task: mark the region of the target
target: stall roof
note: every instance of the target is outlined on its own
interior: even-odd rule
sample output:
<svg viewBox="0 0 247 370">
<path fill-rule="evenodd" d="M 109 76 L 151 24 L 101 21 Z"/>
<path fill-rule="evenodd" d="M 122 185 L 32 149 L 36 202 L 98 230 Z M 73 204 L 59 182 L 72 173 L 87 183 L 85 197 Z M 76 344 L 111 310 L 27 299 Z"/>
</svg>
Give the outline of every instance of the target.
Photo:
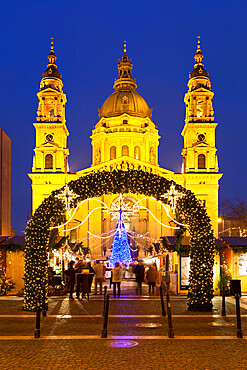
<svg viewBox="0 0 247 370">
<path fill-rule="evenodd" d="M 247 237 L 222 237 L 218 239 L 216 239 L 216 244 L 225 244 L 225 243 L 231 246 L 237 247 L 238 246 L 247 246 Z"/>
<path fill-rule="evenodd" d="M 4 244 L 3 243 L 8 237 L 10 239 L 12 237 L 6 236 L 0 236 L 0 244 Z"/>
<path fill-rule="evenodd" d="M 17 244 L 21 246 L 24 246 L 25 244 L 25 235 L 17 235 L 15 236 L 10 238 L 2 243 L 2 244 L 6 245 L 7 244 L 13 244 L 11 243 Z"/>
</svg>

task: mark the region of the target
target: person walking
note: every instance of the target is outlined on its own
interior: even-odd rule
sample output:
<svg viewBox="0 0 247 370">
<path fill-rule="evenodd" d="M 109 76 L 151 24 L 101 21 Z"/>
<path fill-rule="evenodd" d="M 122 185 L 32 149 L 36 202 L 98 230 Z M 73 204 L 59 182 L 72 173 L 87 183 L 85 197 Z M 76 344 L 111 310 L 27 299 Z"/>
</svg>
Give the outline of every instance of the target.
<svg viewBox="0 0 247 370">
<path fill-rule="evenodd" d="M 82 281 L 81 274 L 84 264 L 82 260 L 77 257 L 76 260 L 75 268 L 76 278 L 76 296 L 78 300 L 80 296 L 81 286 Z"/>
<path fill-rule="evenodd" d="M 150 266 L 146 274 L 147 279 L 149 287 L 149 294 L 151 294 L 151 287 L 152 289 L 152 293 L 154 293 L 154 288 L 156 283 L 157 275 L 157 270 L 154 264 Z"/>
<path fill-rule="evenodd" d="M 95 287 L 94 294 L 97 295 L 97 287 L 99 283 L 99 292 L 101 296 L 102 294 L 102 289 L 103 275 L 104 277 L 103 270 L 103 266 L 97 259 L 96 264 L 93 268 L 94 269 L 95 277 L 94 283 Z"/>
<path fill-rule="evenodd" d="M 68 277 L 69 281 L 69 289 L 70 295 L 69 299 L 74 300 L 73 295 L 75 283 L 75 272 L 74 267 L 75 263 L 73 260 L 69 262 L 69 266 L 68 270 L 65 271 L 65 275 Z"/>
<path fill-rule="evenodd" d="M 125 262 L 123 262 L 120 267 L 122 271 L 122 280 L 125 279 L 127 266 L 126 266 Z"/>
<path fill-rule="evenodd" d="M 134 270 L 135 276 L 136 274 L 137 290 L 137 294 L 142 294 L 142 283 L 144 280 L 145 269 L 142 261 L 138 261 L 138 263 L 135 268 Z"/>
<path fill-rule="evenodd" d="M 121 275 L 121 270 L 119 262 L 117 262 L 116 261 L 115 266 L 112 270 L 112 274 L 113 292 L 113 296 L 116 297 L 116 284 L 118 287 L 118 297 L 120 297 L 120 293 Z"/>
</svg>

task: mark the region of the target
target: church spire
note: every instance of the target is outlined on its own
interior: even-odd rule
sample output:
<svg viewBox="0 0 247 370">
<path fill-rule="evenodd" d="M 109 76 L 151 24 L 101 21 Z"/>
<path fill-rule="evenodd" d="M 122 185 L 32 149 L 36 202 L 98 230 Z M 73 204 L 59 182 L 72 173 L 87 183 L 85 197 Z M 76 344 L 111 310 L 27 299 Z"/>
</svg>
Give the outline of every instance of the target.
<svg viewBox="0 0 247 370">
<path fill-rule="evenodd" d="M 196 64 L 195 62 L 194 68 L 195 68 L 199 65 L 201 65 L 203 68 L 204 66 L 203 62 L 202 64 L 203 55 L 201 51 L 200 44 L 200 36 L 198 36 L 198 40 L 197 49 L 196 53 L 194 57 Z"/>
<path fill-rule="evenodd" d="M 49 64 L 48 63 L 47 67 L 51 64 L 53 64 L 55 67 L 56 63 L 56 60 L 57 58 L 54 51 L 53 41 L 54 39 L 55 38 L 51 37 L 51 45 L 50 52 L 48 56 Z"/>
<path fill-rule="evenodd" d="M 127 49 L 126 48 L 126 41 L 124 41 L 124 53 L 126 54 Z"/>
<path fill-rule="evenodd" d="M 47 64 L 47 68 L 45 72 L 43 74 L 43 79 L 46 78 L 56 78 L 61 79 L 62 75 L 58 72 L 57 68 L 56 61 L 57 58 L 54 51 L 53 38 L 54 37 L 51 37 L 51 41 L 50 52 L 47 58 L 48 58 L 49 63 Z"/>
<path fill-rule="evenodd" d="M 204 65 L 202 61 L 204 56 L 203 55 L 201 49 L 200 40 L 200 36 L 198 36 L 197 49 L 196 53 L 194 57 L 195 60 L 194 69 L 189 75 L 189 77 L 190 79 L 195 78 L 205 78 L 205 76 L 208 80 L 208 72 L 205 70 Z"/>
<path fill-rule="evenodd" d="M 114 87 L 115 90 L 135 90 L 137 87 L 135 80 L 132 77 L 132 73 L 133 65 L 131 59 L 128 58 L 127 53 L 126 41 L 124 41 L 124 51 L 123 55 L 121 59 L 118 63 L 118 79 L 115 80 Z"/>
</svg>

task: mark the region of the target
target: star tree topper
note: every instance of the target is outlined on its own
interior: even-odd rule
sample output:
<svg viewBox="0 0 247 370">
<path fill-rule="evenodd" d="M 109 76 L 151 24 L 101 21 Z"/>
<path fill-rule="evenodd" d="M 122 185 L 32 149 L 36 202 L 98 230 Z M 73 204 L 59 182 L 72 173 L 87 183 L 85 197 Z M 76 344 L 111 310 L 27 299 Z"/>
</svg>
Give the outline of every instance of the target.
<svg viewBox="0 0 247 370">
<path fill-rule="evenodd" d="M 72 204 L 73 200 L 79 197 L 80 196 L 74 193 L 74 192 L 70 190 L 68 184 L 66 184 L 63 191 L 59 194 L 55 196 L 57 198 L 63 201 L 65 205 L 65 208 L 68 213 L 70 213 L 72 209 Z"/>
</svg>

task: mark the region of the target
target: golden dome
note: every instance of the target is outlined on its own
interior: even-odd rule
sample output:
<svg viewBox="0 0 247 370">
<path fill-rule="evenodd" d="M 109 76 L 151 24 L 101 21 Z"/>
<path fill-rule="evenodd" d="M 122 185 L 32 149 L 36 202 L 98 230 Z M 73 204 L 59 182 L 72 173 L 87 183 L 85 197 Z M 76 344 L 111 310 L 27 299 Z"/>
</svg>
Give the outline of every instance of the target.
<svg viewBox="0 0 247 370">
<path fill-rule="evenodd" d="M 121 115 L 124 113 L 134 116 L 143 118 L 147 117 L 151 119 L 152 113 L 152 109 L 149 108 L 148 105 L 141 95 L 134 90 L 119 90 L 121 91 L 116 91 L 109 96 L 105 101 L 102 106 L 99 110 L 99 120 L 103 117 L 107 118 Z"/>
<path fill-rule="evenodd" d="M 128 57 L 126 53 L 126 44 L 124 44 L 124 53 L 122 59 L 118 63 L 118 79 L 115 80 L 114 87 L 115 91 L 106 99 L 102 106 L 99 110 L 99 120 L 103 117 L 107 118 L 121 115 L 125 113 L 134 116 L 143 118 L 147 117 L 151 119 L 152 113 L 152 109 L 149 108 L 148 105 L 142 96 L 135 91 L 137 86 L 135 81 L 132 77 L 132 70 L 133 66 L 132 62 Z"/>
</svg>

